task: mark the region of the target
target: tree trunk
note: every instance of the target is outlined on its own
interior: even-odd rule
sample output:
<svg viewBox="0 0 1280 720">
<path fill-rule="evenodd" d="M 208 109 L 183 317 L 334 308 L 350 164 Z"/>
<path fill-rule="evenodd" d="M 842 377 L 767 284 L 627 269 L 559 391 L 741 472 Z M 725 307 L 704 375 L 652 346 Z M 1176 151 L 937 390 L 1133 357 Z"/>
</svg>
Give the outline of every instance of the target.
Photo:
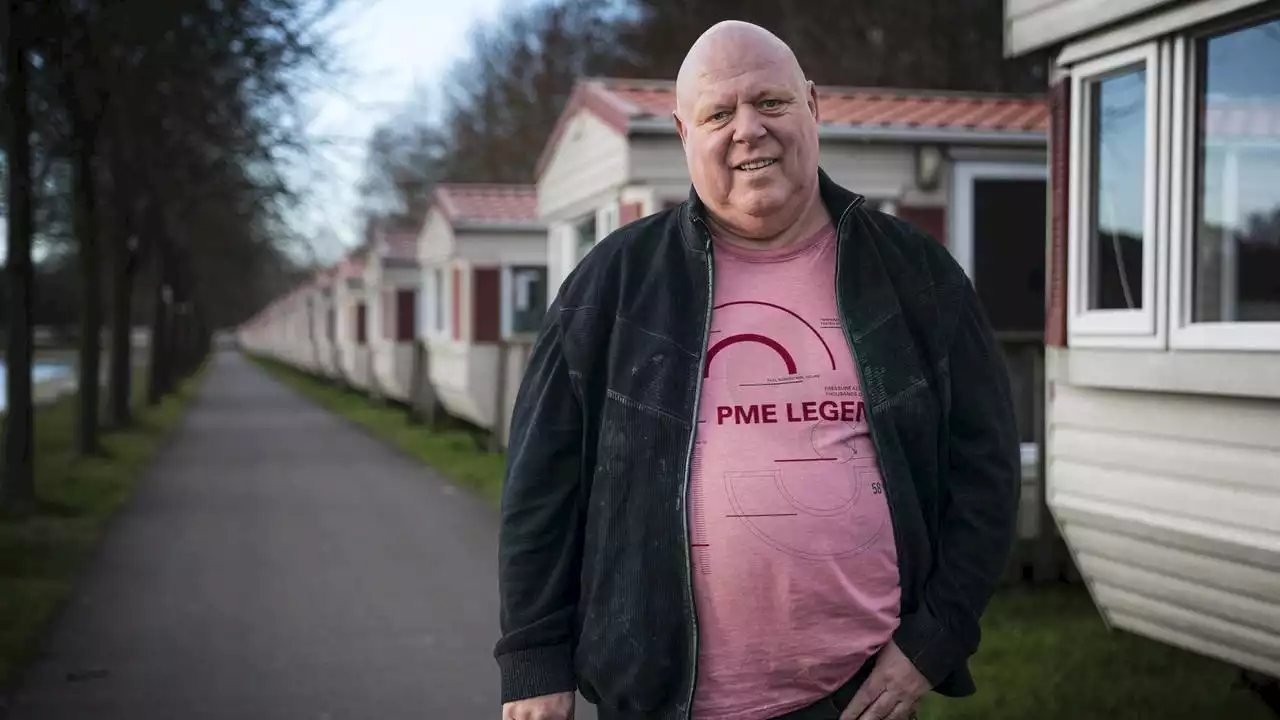
<svg viewBox="0 0 1280 720">
<path fill-rule="evenodd" d="M 74 168 L 74 224 L 79 246 L 79 258 L 82 290 L 78 393 L 79 397 L 78 450 L 83 456 L 100 454 L 99 436 L 101 371 L 101 334 L 102 326 L 100 266 L 96 220 L 93 129 L 78 108 L 71 108 L 75 125 L 76 153 Z"/>
<path fill-rule="evenodd" d="M 25 0 L 8 0 L 7 77 L 5 97 L 11 119 L 9 142 L 7 153 L 9 180 L 7 271 L 9 288 L 7 355 L 7 398 L 3 437 L 3 473 L 0 477 L 0 507 L 9 512 L 24 513 L 35 503 L 32 376 L 33 347 L 32 336 L 32 301 L 33 271 L 31 257 L 33 217 L 31 150 L 31 120 L 28 102 L 28 45 L 30 28 Z"/>
<path fill-rule="evenodd" d="M 127 235 L 115 239 L 113 256 L 113 296 L 111 326 L 109 395 L 109 412 L 112 425 L 118 428 L 128 427 L 133 423 L 132 408 L 132 324 L 135 253 L 130 246 L 131 241 Z"/>
<path fill-rule="evenodd" d="M 166 284 L 167 273 L 162 251 L 158 243 L 163 241 L 158 239 L 152 253 L 154 261 L 154 278 L 153 313 L 150 344 L 148 375 L 147 403 L 149 407 L 157 405 L 165 394 L 169 344 L 168 340 L 171 314 L 171 292 Z"/>
</svg>

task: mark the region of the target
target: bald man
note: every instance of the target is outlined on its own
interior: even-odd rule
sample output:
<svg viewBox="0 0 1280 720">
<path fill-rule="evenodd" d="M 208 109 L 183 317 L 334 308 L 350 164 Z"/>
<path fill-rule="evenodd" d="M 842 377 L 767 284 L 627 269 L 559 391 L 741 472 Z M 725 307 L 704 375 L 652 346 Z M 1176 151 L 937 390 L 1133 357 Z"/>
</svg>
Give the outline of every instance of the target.
<svg viewBox="0 0 1280 720">
<path fill-rule="evenodd" d="M 692 47 L 679 73 L 674 117 L 694 186 L 685 204 L 623 226 L 595 247 L 563 284 L 535 344 L 516 403 L 503 499 L 500 552 L 502 637 L 497 646 L 505 720 L 562 720 L 573 717 L 575 689 L 597 706 L 601 720 L 908 720 L 928 690 L 957 697 L 975 692 L 966 661 L 978 649 L 979 621 L 1012 546 L 1019 486 L 1018 440 L 1007 373 L 986 316 L 965 274 L 942 246 L 915 226 L 864 207 L 862 197 L 836 184 L 819 167 L 819 98 L 786 44 L 760 27 L 728 21 L 712 27 Z"/>
</svg>

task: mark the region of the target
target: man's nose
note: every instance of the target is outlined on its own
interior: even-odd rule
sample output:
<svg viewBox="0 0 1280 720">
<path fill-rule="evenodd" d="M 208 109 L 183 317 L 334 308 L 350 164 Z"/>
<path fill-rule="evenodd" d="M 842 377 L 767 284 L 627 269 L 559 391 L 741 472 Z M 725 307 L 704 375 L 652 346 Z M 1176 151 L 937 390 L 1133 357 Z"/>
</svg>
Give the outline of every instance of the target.
<svg viewBox="0 0 1280 720">
<path fill-rule="evenodd" d="M 756 141 L 765 135 L 767 131 L 760 115 L 754 108 L 748 107 L 738 112 L 734 119 L 734 141 L 748 143 Z"/>
</svg>

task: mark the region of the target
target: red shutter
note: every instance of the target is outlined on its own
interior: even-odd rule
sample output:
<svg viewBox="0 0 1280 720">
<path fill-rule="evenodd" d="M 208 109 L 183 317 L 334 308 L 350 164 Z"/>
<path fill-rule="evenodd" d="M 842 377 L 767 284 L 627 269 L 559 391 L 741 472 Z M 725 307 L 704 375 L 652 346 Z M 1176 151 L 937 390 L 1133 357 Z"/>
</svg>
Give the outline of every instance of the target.
<svg viewBox="0 0 1280 720">
<path fill-rule="evenodd" d="M 416 292 L 411 289 L 401 289 L 396 294 L 396 332 L 395 339 L 399 342 L 408 342 L 414 339 L 416 327 L 416 315 L 417 301 Z"/>
<path fill-rule="evenodd" d="M 361 302 L 356 304 L 355 323 L 356 345 L 363 345 L 367 342 L 366 311 L 365 303 Z"/>
<path fill-rule="evenodd" d="M 637 202 L 635 203 L 621 203 L 619 211 L 619 225 L 622 226 L 639 219 L 642 215 L 642 204 Z"/>
<path fill-rule="evenodd" d="M 905 205 L 899 205 L 895 213 L 897 217 L 903 219 L 928 233 L 943 245 L 947 245 L 946 224 L 947 220 L 946 209 L 941 207 L 924 207 Z"/>
<path fill-rule="evenodd" d="M 461 296 L 462 271 L 458 268 L 453 268 L 452 297 L 452 336 L 454 340 L 461 340 Z"/>
<path fill-rule="evenodd" d="M 1050 206 L 1051 232 L 1049 240 L 1049 270 L 1047 274 L 1045 343 L 1049 346 L 1065 347 L 1067 343 L 1067 287 L 1068 261 L 1067 238 L 1068 228 L 1069 178 L 1070 77 L 1064 76 L 1051 87 L 1049 96 L 1050 110 Z"/>
<path fill-rule="evenodd" d="M 495 268 L 476 268 L 473 275 L 473 343 L 496 342 L 500 339 L 500 271 Z"/>
</svg>

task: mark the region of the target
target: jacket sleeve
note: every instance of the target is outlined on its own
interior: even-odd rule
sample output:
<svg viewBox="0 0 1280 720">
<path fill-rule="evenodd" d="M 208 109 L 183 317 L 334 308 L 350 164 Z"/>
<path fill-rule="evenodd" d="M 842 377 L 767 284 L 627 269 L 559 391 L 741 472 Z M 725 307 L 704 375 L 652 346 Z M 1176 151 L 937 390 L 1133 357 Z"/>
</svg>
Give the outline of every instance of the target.
<svg viewBox="0 0 1280 720">
<path fill-rule="evenodd" d="M 918 611 L 903 617 L 894 641 L 936 689 L 977 650 L 980 634 L 980 618 L 1004 571 L 1015 537 L 1020 485 L 1020 449 L 1008 371 L 988 319 L 968 278 L 962 278 L 957 322 L 949 351 L 950 403 L 948 416 L 949 456 L 942 485 L 943 499 L 934 563 Z M 947 694 L 967 694 L 973 690 L 954 691 L 938 688 Z"/>
<path fill-rule="evenodd" d="M 494 651 L 500 670 L 503 703 L 577 688 L 573 668 L 573 631 L 578 589 L 582 523 L 581 464 L 584 441 L 581 404 L 566 361 L 558 309 L 554 307 L 532 349 L 515 403 L 502 496 L 499 544 L 500 623 L 502 635 Z"/>
</svg>

